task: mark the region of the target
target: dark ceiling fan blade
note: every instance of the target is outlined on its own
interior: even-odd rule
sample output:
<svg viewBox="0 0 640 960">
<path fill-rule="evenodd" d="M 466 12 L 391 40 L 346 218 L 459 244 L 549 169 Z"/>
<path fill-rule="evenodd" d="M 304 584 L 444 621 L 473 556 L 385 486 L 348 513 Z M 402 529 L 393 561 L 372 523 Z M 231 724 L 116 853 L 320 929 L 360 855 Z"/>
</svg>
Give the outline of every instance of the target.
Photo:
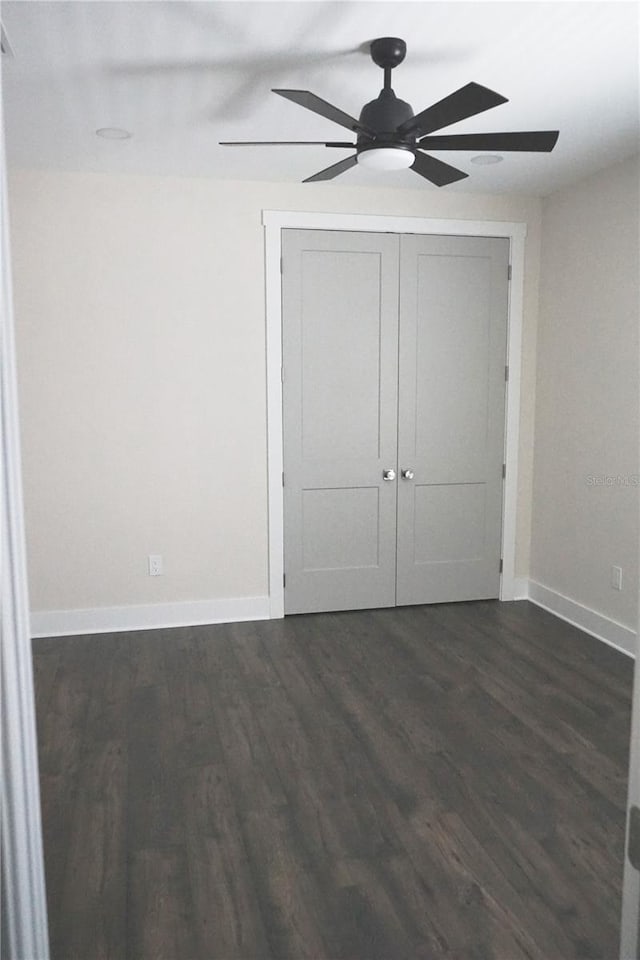
<svg viewBox="0 0 640 960">
<path fill-rule="evenodd" d="M 234 141 L 232 142 L 219 142 L 219 145 L 241 146 L 250 145 L 248 146 L 267 145 L 317 145 L 326 147 L 345 148 L 355 149 L 356 143 L 346 142 L 302 141 Z"/>
<path fill-rule="evenodd" d="M 355 154 L 338 162 L 305 179 L 303 182 L 309 182 L 329 180 L 334 178 L 357 164 L 357 154 Z"/>
<path fill-rule="evenodd" d="M 345 127 L 353 132 L 359 132 L 364 133 L 373 138 L 376 134 L 357 120 L 333 105 L 308 91 L 281 89 L 275 89 L 271 91 L 324 117 Z"/>
<path fill-rule="evenodd" d="M 440 160 L 426 154 L 416 153 L 414 162 L 410 168 L 439 187 L 458 181 L 467 177 L 467 174 Z"/>
<path fill-rule="evenodd" d="M 487 133 L 459 135 L 428 136 L 418 141 L 418 148 L 432 150 L 490 150 L 513 151 L 546 152 L 552 151 L 558 139 L 559 131 L 530 131 L 523 132 Z"/>
<path fill-rule="evenodd" d="M 505 97 L 477 83 L 471 82 L 465 86 L 401 124 L 397 131 L 401 135 L 411 133 L 417 136 L 423 136 L 459 121 L 478 114 L 508 101 Z"/>
</svg>

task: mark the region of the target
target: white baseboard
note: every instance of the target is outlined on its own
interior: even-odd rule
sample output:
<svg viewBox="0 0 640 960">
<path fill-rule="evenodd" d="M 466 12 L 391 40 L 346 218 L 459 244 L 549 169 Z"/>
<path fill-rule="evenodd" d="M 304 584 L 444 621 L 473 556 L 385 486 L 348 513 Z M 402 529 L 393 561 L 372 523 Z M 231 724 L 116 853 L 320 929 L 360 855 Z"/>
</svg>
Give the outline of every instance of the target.
<svg viewBox="0 0 640 960">
<path fill-rule="evenodd" d="M 52 637 L 168 628 L 267 619 L 271 618 L 269 598 L 265 596 L 141 605 L 35 612 L 31 614 L 31 637 Z"/>
<path fill-rule="evenodd" d="M 631 657 L 636 657 L 637 634 L 632 629 L 581 604 L 533 580 L 528 580 L 528 599 L 535 604 Z"/>
<path fill-rule="evenodd" d="M 31 634 L 34 638 L 132 631 L 269 619 L 283 614 L 271 608 L 269 597 L 265 596 L 156 604 L 37 612 L 31 613 Z M 514 600 L 527 599 L 562 619 L 630 656 L 635 657 L 637 637 L 633 630 L 535 581 L 517 577 L 514 581 Z"/>
</svg>

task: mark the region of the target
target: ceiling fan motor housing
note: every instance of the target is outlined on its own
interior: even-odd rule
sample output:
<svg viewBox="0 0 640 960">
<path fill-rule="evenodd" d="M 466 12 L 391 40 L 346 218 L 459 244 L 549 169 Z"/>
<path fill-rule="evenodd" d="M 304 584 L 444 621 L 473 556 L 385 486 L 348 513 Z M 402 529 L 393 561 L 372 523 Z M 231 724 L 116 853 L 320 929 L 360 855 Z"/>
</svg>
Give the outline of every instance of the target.
<svg viewBox="0 0 640 960">
<path fill-rule="evenodd" d="M 358 152 L 376 147 L 391 146 L 401 149 L 414 150 L 416 143 L 416 137 L 412 133 L 400 135 L 397 132 L 399 126 L 414 117 L 414 112 L 410 105 L 396 97 L 393 91 L 389 87 L 380 91 L 379 97 L 363 106 L 359 120 L 366 127 L 376 133 L 376 139 L 372 140 L 368 135 L 360 133 L 357 138 L 357 148 Z"/>
</svg>

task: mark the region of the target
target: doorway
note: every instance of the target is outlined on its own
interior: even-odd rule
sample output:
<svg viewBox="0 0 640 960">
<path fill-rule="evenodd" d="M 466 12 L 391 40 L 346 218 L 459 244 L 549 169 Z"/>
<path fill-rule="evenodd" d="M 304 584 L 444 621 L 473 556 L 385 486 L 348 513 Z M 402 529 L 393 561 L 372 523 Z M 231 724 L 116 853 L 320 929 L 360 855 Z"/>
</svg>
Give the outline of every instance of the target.
<svg viewBox="0 0 640 960">
<path fill-rule="evenodd" d="M 282 304 L 281 273 L 282 239 L 285 229 L 331 230 L 421 235 L 498 237 L 508 239 L 510 244 L 509 320 L 507 338 L 507 359 L 509 378 L 506 387 L 506 415 L 505 448 L 506 476 L 503 487 L 502 546 L 503 568 L 500 580 L 500 600 L 509 600 L 522 598 L 526 585 L 516 577 L 516 526 L 518 495 L 518 462 L 520 419 L 520 392 L 522 357 L 523 299 L 524 288 L 526 223 L 505 221 L 467 220 L 362 214 L 320 213 L 264 210 L 262 216 L 265 240 L 267 383 L 268 509 L 268 600 L 270 618 L 284 617 L 284 491 L 282 483 L 283 461 L 282 358 Z"/>
<path fill-rule="evenodd" d="M 507 328 L 509 243 L 506 239 L 285 230 L 282 239 L 285 586 L 285 612 L 294 613 L 487 598 L 499 596 L 504 434 L 506 332 Z"/>
</svg>

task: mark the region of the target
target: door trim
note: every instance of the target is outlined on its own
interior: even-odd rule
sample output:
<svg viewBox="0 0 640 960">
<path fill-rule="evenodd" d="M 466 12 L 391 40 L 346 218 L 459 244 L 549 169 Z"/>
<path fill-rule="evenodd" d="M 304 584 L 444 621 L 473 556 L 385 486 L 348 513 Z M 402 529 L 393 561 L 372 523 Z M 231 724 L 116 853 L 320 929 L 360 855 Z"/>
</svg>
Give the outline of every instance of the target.
<svg viewBox="0 0 640 960">
<path fill-rule="evenodd" d="M 264 210 L 262 216 L 265 238 L 268 494 L 269 596 L 270 618 L 284 617 L 284 516 L 283 497 L 282 354 L 281 230 L 297 229 L 391 233 L 496 237 L 509 238 L 511 272 L 507 342 L 507 363 L 509 367 L 506 395 L 505 448 L 506 475 L 503 493 L 502 532 L 503 568 L 500 585 L 500 600 L 516 600 L 515 556 L 518 480 L 518 462 L 525 241 L 527 228 L 524 222 L 456 220 L 372 215 L 277 211 Z"/>
<path fill-rule="evenodd" d="M 0 645 L 2 668 L 0 675 L 0 798 L 2 845 L 2 861 L 0 869 L 3 955 L 9 958 L 35 957 L 48 960 L 49 952 L 40 796 L 32 654 L 29 625 L 29 608 L 18 402 L 17 373 L 11 272 L 6 157 L 2 109 L 0 104 L 0 312 L 2 319 L 0 326 L 0 550 L 4 561 L 0 590 L 3 618 Z"/>
</svg>

